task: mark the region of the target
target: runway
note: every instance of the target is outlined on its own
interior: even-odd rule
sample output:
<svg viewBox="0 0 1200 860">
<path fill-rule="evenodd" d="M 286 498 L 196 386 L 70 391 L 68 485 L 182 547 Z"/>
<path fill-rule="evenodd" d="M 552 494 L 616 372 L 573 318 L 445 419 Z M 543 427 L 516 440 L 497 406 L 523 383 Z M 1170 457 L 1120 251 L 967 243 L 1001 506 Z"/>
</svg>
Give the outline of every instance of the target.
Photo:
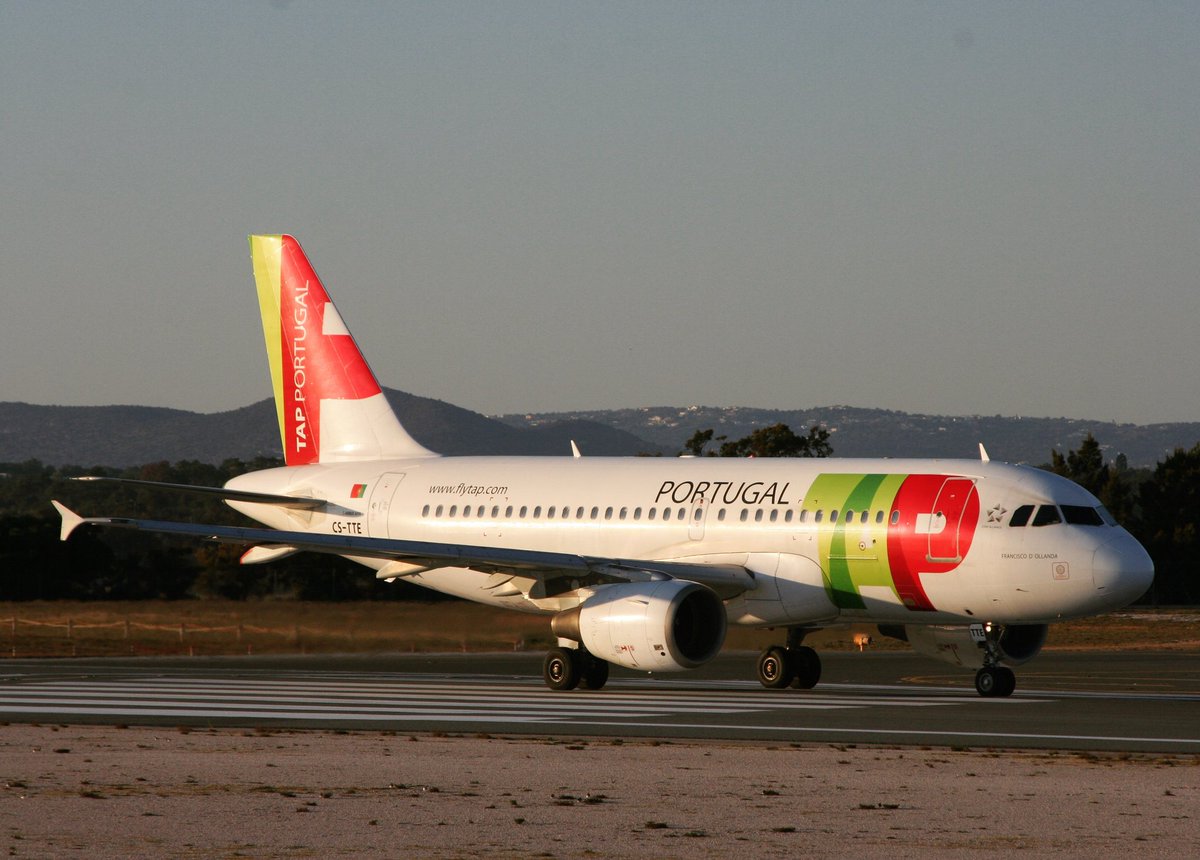
<svg viewBox="0 0 1200 860">
<path fill-rule="evenodd" d="M 418 655 L 0 661 L 0 721 L 130 725 L 279 727 L 581 737 L 698 738 L 792 742 L 1200 753 L 1200 654 L 1172 653 L 1050 653 L 1018 671 L 1019 691 L 1008 699 L 980 699 L 973 691 L 970 674 L 904 653 L 826 654 L 824 681 L 812 691 L 767 691 L 750 678 L 754 655 L 729 653 L 693 674 L 651 676 L 617 670 L 603 691 L 549 692 L 540 681 L 540 655 Z"/>
</svg>

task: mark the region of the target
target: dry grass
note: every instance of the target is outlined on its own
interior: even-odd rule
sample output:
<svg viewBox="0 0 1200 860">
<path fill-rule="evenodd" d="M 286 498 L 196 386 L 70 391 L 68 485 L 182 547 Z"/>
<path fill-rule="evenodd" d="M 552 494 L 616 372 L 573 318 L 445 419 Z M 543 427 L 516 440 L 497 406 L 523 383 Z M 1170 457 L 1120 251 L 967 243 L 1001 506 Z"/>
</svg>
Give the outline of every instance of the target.
<svg viewBox="0 0 1200 860">
<path fill-rule="evenodd" d="M 210 601 L 58 602 L 0 603 L 0 655 L 9 657 L 171 655 L 228 655 L 254 653 L 337 653 L 543 650 L 553 642 L 546 617 L 507 612 L 465 602 L 407 603 L 374 602 L 324 603 L 284 601 L 238 602 Z M 1131 648 L 1182 648 L 1200 651 L 1200 612 L 1193 610 L 1138 610 L 1053 626 L 1048 647 L 1056 649 Z M 865 624 L 813 633 L 805 642 L 825 651 L 854 650 L 856 634 L 872 636 L 871 650 L 901 650 L 908 646 L 882 637 Z M 731 629 L 725 647 L 754 651 L 781 640 L 779 631 Z"/>
</svg>

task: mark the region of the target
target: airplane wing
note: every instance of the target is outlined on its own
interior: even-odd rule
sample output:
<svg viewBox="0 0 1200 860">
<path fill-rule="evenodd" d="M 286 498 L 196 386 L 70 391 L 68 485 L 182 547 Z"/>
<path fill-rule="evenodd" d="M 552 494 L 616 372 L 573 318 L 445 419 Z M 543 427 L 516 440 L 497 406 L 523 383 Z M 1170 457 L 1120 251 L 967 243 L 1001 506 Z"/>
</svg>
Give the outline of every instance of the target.
<svg viewBox="0 0 1200 860">
<path fill-rule="evenodd" d="M 754 576 L 739 565 L 596 557 L 513 548 L 492 547 L 255 528 L 251 528 L 118 517 L 82 517 L 57 501 L 51 502 L 63 518 L 60 539 L 65 541 L 80 526 L 115 527 L 204 539 L 259 548 L 258 561 L 302 551 L 399 561 L 425 569 L 456 567 L 496 573 L 522 572 L 539 579 L 570 574 L 598 577 L 606 581 L 641 581 L 655 579 L 682 579 L 710 587 L 725 599 L 755 587 Z"/>
</svg>

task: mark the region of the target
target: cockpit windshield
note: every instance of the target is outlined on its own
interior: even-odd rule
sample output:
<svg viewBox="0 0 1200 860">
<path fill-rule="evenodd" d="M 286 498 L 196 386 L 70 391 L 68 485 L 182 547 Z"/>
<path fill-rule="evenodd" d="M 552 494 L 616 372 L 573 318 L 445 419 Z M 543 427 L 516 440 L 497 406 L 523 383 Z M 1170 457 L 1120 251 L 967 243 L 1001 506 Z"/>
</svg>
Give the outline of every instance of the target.
<svg viewBox="0 0 1200 860">
<path fill-rule="evenodd" d="M 1059 506 L 1053 505 L 1022 505 L 1015 510 L 1009 522 L 1010 527 L 1024 527 L 1028 525 L 1035 527 L 1042 527 L 1064 523 L 1069 525 L 1092 526 L 1117 525 L 1116 521 L 1103 506 L 1064 505 Z"/>
</svg>

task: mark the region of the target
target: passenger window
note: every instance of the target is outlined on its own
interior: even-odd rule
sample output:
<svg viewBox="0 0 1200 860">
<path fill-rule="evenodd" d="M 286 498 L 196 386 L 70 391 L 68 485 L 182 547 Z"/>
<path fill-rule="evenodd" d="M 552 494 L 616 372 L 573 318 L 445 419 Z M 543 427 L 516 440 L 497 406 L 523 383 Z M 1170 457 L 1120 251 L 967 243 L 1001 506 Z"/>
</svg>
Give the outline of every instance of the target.
<svg viewBox="0 0 1200 860">
<path fill-rule="evenodd" d="M 442 516 L 444 508 L 442 505 L 438 505 L 435 511 L 435 516 L 439 518 Z"/>
<path fill-rule="evenodd" d="M 669 521 L 671 518 L 671 508 L 664 508 L 662 517 L 663 521 Z"/>
<path fill-rule="evenodd" d="M 1017 508 L 1009 522 L 1010 527 L 1023 527 L 1027 525 L 1033 513 L 1035 506 L 1031 505 L 1022 505 Z"/>
<path fill-rule="evenodd" d="M 869 512 L 864 510 L 860 516 L 860 523 L 866 524 L 868 521 Z"/>
<path fill-rule="evenodd" d="M 448 512 L 448 517 L 452 518 L 456 516 L 457 512 L 457 505 L 452 505 Z"/>
<path fill-rule="evenodd" d="M 745 523 L 748 519 L 749 515 L 748 509 L 742 509 L 740 515 L 740 521 Z"/>
<path fill-rule="evenodd" d="M 540 519 L 542 510 L 540 505 L 534 507 L 533 512 L 533 518 Z"/>
<path fill-rule="evenodd" d="M 900 511 L 896 510 L 892 512 L 890 520 L 890 525 L 898 525 L 900 520 Z"/>
<path fill-rule="evenodd" d="M 652 507 L 648 511 L 648 520 L 653 521 L 656 519 L 657 513 L 657 509 Z"/>
<path fill-rule="evenodd" d="M 430 510 L 430 505 L 426 504 L 422 510 L 422 517 L 428 517 Z"/>
<path fill-rule="evenodd" d="M 584 507 L 581 506 L 576 509 L 576 519 L 583 519 L 584 517 L 585 511 Z"/>
<path fill-rule="evenodd" d="M 505 518 L 511 518 L 513 514 L 513 506 L 506 506 L 505 513 Z"/>
<path fill-rule="evenodd" d="M 614 510 L 612 506 L 606 508 L 604 516 L 604 520 L 611 520 L 613 516 Z"/>
<path fill-rule="evenodd" d="M 808 510 L 801 510 L 799 516 L 799 521 L 806 524 L 808 516 Z"/>
<path fill-rule="evenodd" d="M 785 514 L 785 522 L 791 523 L 794 518 L 794 512 L 792 509 L 788 509 Z"/>
<path fill-rule="evenodd" d="M 717 518 L 719 522 L 724 522 L 726 515 L 726 509 L 722 508 L 718 511 Z"/>
<path fill-rule="evenodd" d="M 1038 509 L 1031 524 L 1035 527 L 1039 527 L 1062 523 L 1061 516 L 1057 507 L 1053 505 L 1042 505 Z"/>
<path fill-rule="evenodd" d="M 763 515 L 764 513 L 762 509 L 757 509 L 755 512 L 755 522 L 761 522 L 763 519 Z"/>
<path fill-rule="evenodd" d="M 519 518 L 523 519 L 526 518 L 528 510 L 527 506 L 521 506 L 519 513 Z"/>
<path fill-rule="evenodd" d="M 1062 505 L 1061 508 L 1063 516 L 1067 524 L 1090 526 L 1103 526 L 1104 522 L 1099 511 L 1094 508 L 1086 506 Z"/>
<path fill-rule="evenodd" d="M 591 508 L 590 517 L 593 521 L 597 519 L 599 515 L 599 508 L 595 506 Z"/>
<path fill-rule="evenodd" d="M 884 512 L 881 510 L 876 513 L 875 522 L 877 524 L 882 524 L 884 517 Z"/>
<path fill-rule="evenodd" d="M 499 510 L 500 512 L 499 506 L 493 506 L 491 514 L 492 518 L 499 518 Z"/>
<path fill-rule="evenodd" d="M 815 512 L 815 519 L 814 517 L 816 523 L 822 523 L 824 516 L 824 511 L 820 509 Z"/>
<path fill-rule="evenodd" d="M 635 507 L 633 514 L 633 519 L 636 521 L 640 521 L 642 516 L 642 509 L 639 507 Z"/>
<path fill-rule="evenodd" d="M 836 523 L 838 519 L 838 509 L 833 509 L 830 514 L 830 523 Z"/>
<path fill-rule="evenodd" d="M 776 522 L 778 519 L 778 515 L 779 513 L 777 509 L 772 509 L 770 513 L 770 517 L 769 518 L 770 522 Z"/>
<path fill-rule="evenodd" d="M 677 519 L 682 520 L 686 519 L 686 514 L 685 509 L 681 507 L 677 512 Z"/>
<path fill-rule="evenodd" d="M 848 509 L 845 513 L 845 518 L 848 523 L 852 523 L 854 520 L 855 513 L 852 509 Z"/>
</svg>

